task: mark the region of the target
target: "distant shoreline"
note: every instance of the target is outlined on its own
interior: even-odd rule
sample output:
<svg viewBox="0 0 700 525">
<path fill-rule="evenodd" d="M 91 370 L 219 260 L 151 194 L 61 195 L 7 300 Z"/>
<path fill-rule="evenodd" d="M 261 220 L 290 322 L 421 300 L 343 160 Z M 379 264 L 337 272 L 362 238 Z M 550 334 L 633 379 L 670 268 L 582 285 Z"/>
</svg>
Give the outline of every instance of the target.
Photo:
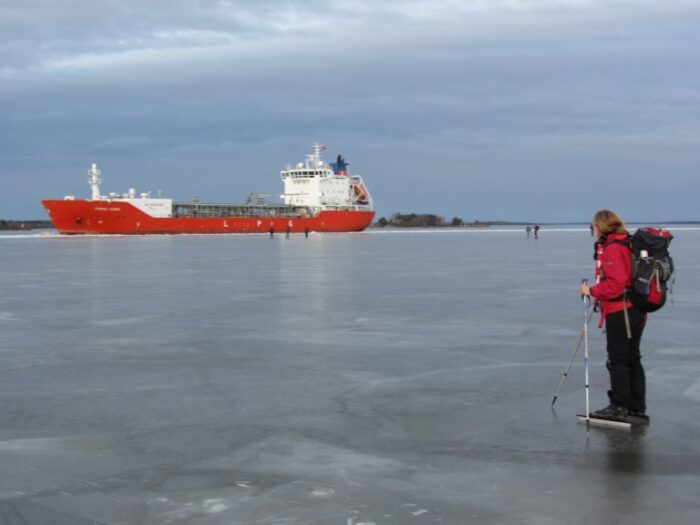
<svg viewBox="0 0 700 525">
<path fill-rule="evenodd" d="M 376 222 L 372 223 L 368 228 L 377 229 L 422 229 L 427 228 L 442 229 L 479 228 L 486 228 L 494 226 L 519 226 L 523 227 L 530 226 L 537 224 L 541 227 L 550 226 L 572 226 L 589 227 L 591 223 L 585 222 L 521 222 L 499 221 L 478 221 L 471 223 L 464 223 L 459 225 L 455 225 L 447 223 L 440 225 L 409 225 L 391 224 L 383 225 Z M 700 225 L 700 221 L 696 220 L 690 221 L 631 221 L 627 224 L 634 225 Z"/>
<path fill-rule="evenodd" d="M 387 216 L 381 216 L 369 226 L 373 228 L 487 228 L 493 226 L 525 227 L 530 226 L 550 226 L 554 225 L 565 226 L 577 226 L 590 227 L 590 222 L 585 221 L 565 222 L 557 222 L 549 221 L 545 222 L 533 221 L 478 220 L 468 221 L 456 216 L 447 221 L 443 216 L 430 213 L 417 213 L 413 212 L 407 213 L 397 212 Z M 662 221 L 648 222 L 628 221 L 629 224 L 662 225 L 687 224 L 700 224 L 699 219 L 689 221 Z"/>
<path fill-rule="evenodd" d="M 0 220 L 0 231 L 24 231 L 38 229 L 53 229 L 55 228 L 53 224 L 50 220 Z"/>
</svg>

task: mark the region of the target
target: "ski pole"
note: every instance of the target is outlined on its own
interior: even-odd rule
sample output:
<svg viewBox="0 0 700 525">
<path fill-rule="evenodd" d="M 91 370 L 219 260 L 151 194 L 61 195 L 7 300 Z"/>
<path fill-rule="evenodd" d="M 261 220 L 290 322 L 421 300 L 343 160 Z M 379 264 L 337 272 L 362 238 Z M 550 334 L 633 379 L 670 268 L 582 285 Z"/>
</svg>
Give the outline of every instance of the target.
<svg viewBox="0 0 700 525">
<path fill-rule="evenodd" d="M 578 351 L 584 338 L 584 330 L 582 329 L 577 342 L 574 348 L 572 353 L 571 358 L 561 378 L 557 389 L 554 395 L 552 400 L 551 407 L 553 408 L 558 398 L 561 389 L 567 377 L 571 367 L 574 361 Z M 588 315 L 588 320 L 589 322 L 594 312 L 593 308 Z"/>
<path fill-rule="evenodd" d="M 582 295 L 584 314 L 584 325 L 583 329 L 584 337 L 584 353 L 585 375 L 586 418 L 587 431 L 589 430 L 590 420 L 590 411 L 589 388 L 589 376 L 588 353 L 588 307 L 590 306 L 591 302 L 590 296 Z M 587 284 L 588 280 L 583 278 L 582 284 Z"/>
</svg>

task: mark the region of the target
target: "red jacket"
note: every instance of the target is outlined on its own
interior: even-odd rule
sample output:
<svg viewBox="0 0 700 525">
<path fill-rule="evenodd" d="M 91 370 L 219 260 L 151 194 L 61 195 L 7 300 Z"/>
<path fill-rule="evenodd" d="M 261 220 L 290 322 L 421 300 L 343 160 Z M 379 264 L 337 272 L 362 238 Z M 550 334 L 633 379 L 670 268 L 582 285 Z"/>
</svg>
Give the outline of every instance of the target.
<svg viewBox="0 0 700 525">
<path fill-rule="evenodd" d="M 629 234 L 611 233 L 601 242 L 596 242 L 596 267 L 595 271 L 596 283 L 591 289 L 591 295 L 598 300 L 601 310 L 601 318 L 599 326 L 603 326 L 606 315 L 624 310 L 624 305 L 622 297 L 626 287 L 632 285 L 632 267 L 630 250 L 626 244 Z M 627 300 L 627 307 L 631 308 L 633 304 Z M 621 245 L 620 241 L 626 243 Z"/>
</svg>

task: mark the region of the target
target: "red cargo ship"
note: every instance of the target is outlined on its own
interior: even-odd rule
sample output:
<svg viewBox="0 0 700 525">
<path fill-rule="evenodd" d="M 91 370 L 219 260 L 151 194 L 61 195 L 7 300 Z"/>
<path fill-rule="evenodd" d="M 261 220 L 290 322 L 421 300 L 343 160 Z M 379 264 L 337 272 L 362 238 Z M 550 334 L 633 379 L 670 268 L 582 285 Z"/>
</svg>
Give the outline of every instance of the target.
<svg viewBox="0 0 700 525">
<path fill-rule="evenodd" d="M 95 163 L 91 165 L 88 181 L 92 190 L 92 199 L 77 199 L 73 196 L 67 196 L 62 200 L 42 200 L 43 205 L 60 234 L 166 234 L 187 233 L 208 234 L 241 233 L 351 232 L 364 230 L 371 222 L 374 216 L 372 197 L 360 176 L 350 175 L 345 160 L 339 154 L 335 163 L 326 163 L 320 158 L 325 146 L 315 144 L 305 161 L 281 170 L 284 192 L 280 197 L 281 203 L 271 203 L 269 194 L 250 194 L 245 204 L 200 203 L 195 197 L 189 202 L 175 202 L 170 198 L 151 197 L 149 192 L 137 194 L 134 188 L 123 194 L 100 195 L 100 171 Z"/>
</svg>

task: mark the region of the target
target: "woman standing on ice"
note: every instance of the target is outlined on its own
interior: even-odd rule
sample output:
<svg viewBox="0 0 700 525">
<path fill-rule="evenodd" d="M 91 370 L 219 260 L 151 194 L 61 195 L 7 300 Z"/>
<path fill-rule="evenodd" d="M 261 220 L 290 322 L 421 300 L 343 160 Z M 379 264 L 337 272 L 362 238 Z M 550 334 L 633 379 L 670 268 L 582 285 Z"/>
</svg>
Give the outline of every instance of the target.
<svg viewBox="0 0 700 525">
<path fill-rule="evenodd" d="M 594 234 L 597 239 L 595 246 L 595 280 L 596 284 L 590 287 L 586 284 L 580 284 L 580 293 L 594 298 L 600 306 L 601 314 L 600 327 L 605 326 L 607 341 L 608 366 L 611 387 L 608 393 L 610 403 L 606 408 L 593 412 L 595 416 L 611 418 L 624 418 L 628 416 L 645 417 L 646 406 L 645 397 L 645 375 L 641 361 L 640 342 L 646 321 L 646 315 L 629 301 L 623 301 L 623 295 L 626 287 L 632 285 L 632 263 L 628 241 L 629 235 L 623 221 L 615 212 L 608 210 L 600 210 L 595 215 L 593 221 Z M 625 307 L 627 311 L 631 336 L 629 338 L 625 317 Z"/>
</svg>

